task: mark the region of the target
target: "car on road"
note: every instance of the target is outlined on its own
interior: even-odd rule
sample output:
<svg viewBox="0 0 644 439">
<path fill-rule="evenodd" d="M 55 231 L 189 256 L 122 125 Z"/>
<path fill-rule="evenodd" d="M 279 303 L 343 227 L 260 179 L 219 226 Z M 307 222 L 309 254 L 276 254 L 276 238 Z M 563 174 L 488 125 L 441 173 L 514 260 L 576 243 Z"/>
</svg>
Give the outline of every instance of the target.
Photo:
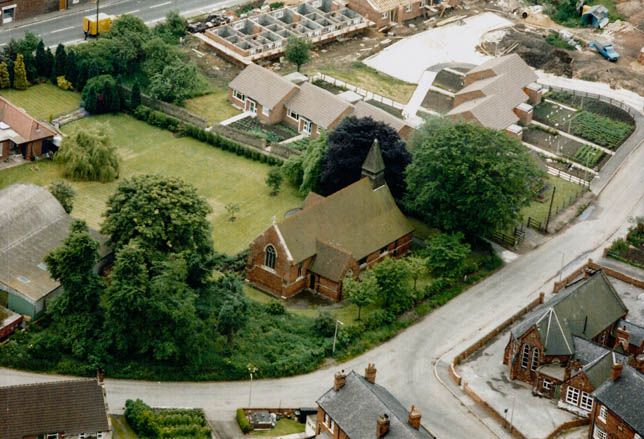
<svg viewBox="0 0 644 439">
<path fill-rule="evenodd" d="M 616 62 L 619 59 L 620 55 L 613 47 L 610 43 L 605 45 L 600 43 L 594 42 L 590 42 L 587 47 L 594 47 L 597 51 L 597 52 L 603 56 L 608 60 L 612 62 Z"/>
</svg>

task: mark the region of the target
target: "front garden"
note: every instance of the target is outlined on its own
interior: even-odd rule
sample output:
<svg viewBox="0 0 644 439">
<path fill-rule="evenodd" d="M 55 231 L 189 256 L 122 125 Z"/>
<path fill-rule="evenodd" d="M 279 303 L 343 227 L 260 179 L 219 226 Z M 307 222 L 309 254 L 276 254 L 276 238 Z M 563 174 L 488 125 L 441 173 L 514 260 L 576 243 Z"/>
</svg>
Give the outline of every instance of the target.
<svg viewBox="0 0 644 439">
<path fill-rule="evenodd" d="M 644 269 L 644 217 L 639 217 L 635 219 L 635 224 L 629 228 L 628 232 L 625 238 L 620 238 L 614 241 L 610 247 L 606 250 L 606 255 L 639 268 Z"/>
<path fill-rule="evenodd" d="M 187 439 L 211 439 L 212 434 L 202 409 L 166 409 L 152 408 L 139 399 L 135 400 L 126 400 L 124 417 L 129 427 L 142 439 L 172 439 L 176 438 Z"/>
<path fill-rule="evenodd" d="M 269 143 L 278 143 L 291 138 L 297 136 L 298 132 L 292 127 L 284 123 L 280 123 L 273 125 L 262 124 L 257 118 L 247 117 L 246 118 L 238 120 L 229 125 L 229 127 L 248 134 L 264 139 Z"/>
</svg>

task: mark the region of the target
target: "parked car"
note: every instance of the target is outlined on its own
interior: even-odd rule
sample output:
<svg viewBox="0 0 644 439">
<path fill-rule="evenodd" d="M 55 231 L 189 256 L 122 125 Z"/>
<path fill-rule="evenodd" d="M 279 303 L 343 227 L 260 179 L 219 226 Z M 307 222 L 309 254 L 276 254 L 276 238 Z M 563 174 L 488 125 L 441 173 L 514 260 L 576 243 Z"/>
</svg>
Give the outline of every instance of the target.
<svg viewBox="0 0 644 439">
<path fill-rule="evenodd" d="M 590 42 L 587 47 L 594 47 L 598 52 L 600 54 L 610 61 L 615 62 L 619 59 L 620 55 L 613 47 L 611 44 L 606 44 L 606 45 L 595 42 Z"/>
</svg>

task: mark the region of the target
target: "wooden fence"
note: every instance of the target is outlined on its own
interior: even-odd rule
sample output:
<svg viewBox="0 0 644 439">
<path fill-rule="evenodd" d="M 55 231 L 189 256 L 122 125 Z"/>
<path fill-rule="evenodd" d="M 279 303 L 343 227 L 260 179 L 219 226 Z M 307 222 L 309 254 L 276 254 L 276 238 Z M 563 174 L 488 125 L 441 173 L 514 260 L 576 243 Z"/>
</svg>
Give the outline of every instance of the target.
<svg viewBox="0 0 644 439">
<path fill-rule="evenodd" d="M 525 231 L 522 224 L 517 227 L 515 227 L 512 233 L 500 232 L 496 232 L 492 234 L 491 238 L 500 244 L 515 248 L 522 243 L 525 237 Z"/>
</svg>

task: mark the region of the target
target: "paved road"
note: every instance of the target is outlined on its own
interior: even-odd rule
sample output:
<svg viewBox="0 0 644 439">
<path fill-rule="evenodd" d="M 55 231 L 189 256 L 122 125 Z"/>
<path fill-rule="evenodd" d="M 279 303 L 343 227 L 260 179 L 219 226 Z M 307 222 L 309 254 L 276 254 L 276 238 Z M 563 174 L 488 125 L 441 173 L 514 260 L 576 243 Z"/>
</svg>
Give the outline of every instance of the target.
<svg viewBox="0 0 644 439">
<path fill-rule="evenodd" d="M 354 369 L 362 373 L 368 362 L 374 362 L 378 368 L 377 381 L 387 387 L 406 405 L 415 404 L 423 413 L 423 424 L 440 438 L 496 438 L 485 422 L 471 415 L 469 407 L 451 394 L 433 373 L 433 366 L 440 358 L 443 364 L 543 291 L 549 293 L 560 268 L 562 252 L 567 272 L 580 265 L 589 257 L 598 257 L 603 247 L 619 233 L 624 233 L 628 217 L 644 216 L 644 147 L 635 151 L 599 197 L 589 215 L 531 252 L 514 260 L 500 271 L 446 304 L 400 335 L 367 353 L 340 366 L 319 370 L 311 374 L 284 379 L 255 381 L 251 406 L 310 406 L 332 383 L 332 373 L 339 368 Z M 235 408 L 249 405 L 249 382 L 189 383 L 167 383 L 106 380 L 110 411 L 119 412 L 127 398 L 141 398 L 153 406 L 200 407 L 213 419 L 232 419 Z M 61 378 L 0 369 L 0 385 L 45 381 Z"/>
<path fill-rule="evenodd" d="M 42 37 L 45 43 L 50 46 L 54 46 L 59 43 L 70 44 L 83 42 L 84 37 L 82 26 L 82 17 L 96 13 L 94 4 L 80 6 L 76 8 L 39 17 L 35 19 L 29 19 L 17 22 L 13 25 L 0 27 L 0 46 L 4 45 L 12 38 L 23 38 L 25 30 L 29 30 Z M 148 24 L 152 24 L 163 19 L 168 12 L 174 10 L 180 11 L 182 16 L 190 17 L 243 2 L 243 0 L 121 0 L 107 1 L 103 0 L 99 11 L 111 14 L 131 14 L 140 17 Z"/>
</svg>

